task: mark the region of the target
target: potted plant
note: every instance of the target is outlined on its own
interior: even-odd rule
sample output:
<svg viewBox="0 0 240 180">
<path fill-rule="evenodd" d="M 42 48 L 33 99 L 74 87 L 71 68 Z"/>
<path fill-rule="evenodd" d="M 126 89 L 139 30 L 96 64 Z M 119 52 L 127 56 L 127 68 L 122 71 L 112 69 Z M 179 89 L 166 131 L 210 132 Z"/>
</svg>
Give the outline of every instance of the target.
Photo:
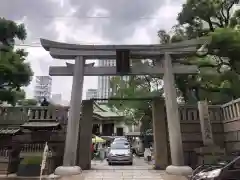
<svg viewBox="0 0 240 180">
<path fill-rule="evenodd" d="M 23 159 L 20 163 L 19 167 L 18 168 L 17 176 L 26 176 L 24 177 L 31 176 L 39 176 L 40 174 L 40 170 L 41 166 L 42 158 L 41 156 L 29 156 L 31 157 L 27 157 L 23 158 Z"/>
</svg>

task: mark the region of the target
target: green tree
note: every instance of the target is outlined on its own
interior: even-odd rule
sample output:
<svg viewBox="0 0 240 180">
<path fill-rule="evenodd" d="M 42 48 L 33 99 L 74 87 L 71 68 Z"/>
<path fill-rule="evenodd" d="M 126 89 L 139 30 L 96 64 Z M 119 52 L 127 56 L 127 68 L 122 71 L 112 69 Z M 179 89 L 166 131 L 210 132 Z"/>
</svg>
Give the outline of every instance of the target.
<svg viewBox="0 0 240 180">
<path fill-rule="evenodd" d="M 34 99 L 22 99 L 24 100 L 19 100 L 18 103 L 18 105 L 23 106 L 37 106 L 38 105 L 38 101 Z"/>
<path fill-rule="evenodd" d="M 177 16 L 178 24 L 173 27 L 171 32 L 169 33 L 163 30 L 158 31 L 158 35 L 161 44 L 165 44 L 173 42 L 177 42 L 204 36 L 209 36 L 213 39 L 208 47 L 208 55 L 204 57 L 194 56 L 181 59 L 181 63 L 187 65 L 196 64 L 199 68 L 199 73 L 196 75 L 176 75 L 176 83 L 179 96 L 187 103 L 195 103 L 199 100 L 207 99 L 213 104 L 226 102 L 235 98 L 240 97 L 239 76 L 238 53 L 240 42 L 239 35 L 240 15 L 240 11 L 236 11 L 233 15 L 232 10 L 234 3 L 238 3 L 240 0 L 187 0 L 182 6 L 182 10 Z M 160 82 L 161 78 L 157 77 L 148 76 L 139 78 L 134 77 L 125 84 L 119 79 L 114 82 L 114 91 L 118 92 L 113 96 L 144 97 L 156 93 L 162 94 L 162 89 L 160 88 L 154 91 L 152 87 L 153 79 Z M 145 102 L 143 108 L 139 102 L 129 103 L 131 102 L 110 102 L 115 106 L 127 112 L 130 111 L 139 120 L 141 116 L 148 117 L 145 124 L 149 124 L 151 113 L 151 106 Z M 137 87 L 140 85 L 148 84 L 148 86 L 140 86 L 142 91 L 138 92 L 132 86 Z M 150 60 L 144 63 L 154 66 L 155 64 L 154 60 Z"/>
<path fill-rule="evenodd" d="M 223 28 L 227 27 L 231 24 L 236 24 L 237 22 L 237 18 L 233 16 L 232 17 L 232 12 L 234 4 L 239 3 L 239 0 L 187 0 L 182 6 L 182 11 L 178 14 L 178 18 L 177 19 L 179 23 L 179 25 L 183 25 L 187 35 L 189 38 L 193 38 L 203 36 L 209 33 L 209 32 L 213 32 L 217 29 L 219 28 Z"/>
<path fill-rule="evenodd" d="M 0 51 L 0 101 L 6 101 L 14 106 L 18 100 L 24 98 L 24 96 L 19 96 L 23 90 L 22 91 L 21 87 L 26 86 L 30 83 L 33 73 L 30 66 L 26 61 L 27 53 L 22 49 L 15 49 L 14 45 L 16 39 L 22 40 L 22 41 L 26 39 L 27 34 L 25 29 L 24 24 L 18 24 L 10 20 L 7 20 L 3 18 L 0 18 L 0 44 L 1 42 Z"/>
<path fill-rule="evenodd" d="M 185 64 L 194 64 L 198 65 L 200 72 L 199 74 L 194 76 L 190 75 L 189 76 L 185 75 L 177 76 L 176 79 L 177 87 L 186 103 L 195 103 L 197 100 L 206 99 L 213 103 L 221 103 L 226 102 L 235 98 L 240 97 L 240 92 L 238 87 L 239 81 L 239 74 L 240 70 L 239 61 L 239 55 L 240 38 L 239 23 L 240 11 L 237 11 L 232 15 L 233 5 L 239 2 L 239 0 L 187 0 L 182 6 L 182 10 L 178 15 L 178 24 L 173 28 L 173 32 L 171 38 L 166 32 L 160 31 L 159 35 L 161 43 L 169 37 L 168 40 L 172 42 L 195 38 L 208 35 L 212 40 L 208 48 L 209 49 L 208 56 L 202 58 L 196 57 L 187 58 L 182 62 Z"/>
<path fill-rule="evenodd" d="M 119 77 L 113 77 L 110 82 L 110 86 L 113 93 L 111 97 L 114 98 L 129 98 L 132 100 L 110 100 L 108 103 L 109 106 L 114 110 L 114 109 L 123 113 L 126 119 L 126 123 L 133 124 L 137 124 L 141 123 L 142 124 L 141 128 L 141 132 L 147 132 L 145 131 L 152 128 L 151 120 L 152 120 L 151 100 L 141 100 L 142 98 L 146 98 L 163 97 L 162 83 L 161 79 L 155 77 L 147 76 L 131 76 L 126 79 Z M 146 65 L 147 61 L 146 62 L 142 62 L 138 60 L 138 63 L 142 63 Z"/>
</svg>

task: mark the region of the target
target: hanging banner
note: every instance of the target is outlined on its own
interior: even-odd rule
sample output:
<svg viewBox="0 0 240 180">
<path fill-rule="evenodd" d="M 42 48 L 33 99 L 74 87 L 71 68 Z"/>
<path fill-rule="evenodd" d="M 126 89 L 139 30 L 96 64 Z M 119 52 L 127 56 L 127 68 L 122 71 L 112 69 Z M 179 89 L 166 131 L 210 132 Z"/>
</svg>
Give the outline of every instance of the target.
<svg viewBox="0 0 240 180">
<path fill-rule="evenodd" d="M 41 166 L 40 175 L 40 180 L 42 180 L 43 170 L 45 169 L 46 165 L 46 163 L 48 155 L 49 150 L 47 142 L 46 141 L 43 153 Z"/>
</svg>

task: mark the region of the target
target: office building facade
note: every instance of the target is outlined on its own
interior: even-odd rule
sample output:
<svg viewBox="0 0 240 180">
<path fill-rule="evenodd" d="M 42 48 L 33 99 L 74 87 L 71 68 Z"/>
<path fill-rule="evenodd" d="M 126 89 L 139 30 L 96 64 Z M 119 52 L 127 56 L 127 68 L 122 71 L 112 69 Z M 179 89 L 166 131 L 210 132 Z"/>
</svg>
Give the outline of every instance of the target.
<svg viewBox="0 0 240 180">
<path fill-rule="evenodd" d="M 36 76 L 36 83 L 34 89 L 34 98 L 39 101 L 42 101 L 43 98 L 46 98 L 49 102 L 51 97 L 52 83 L 52 78 L 49 76 Z"/>
<path fill-rule="evenodd" d="M 99 76 L 98 79 L 98 98 L 109 98 L 111 96 L 112 92 L 110 85 L 110 81 L 112 77 L 113 76 Z M 98 66 L 108 66 L 113 67 L 111 66 L 116 66 L 116 61 L 114 60 L 99 60 L 98 62 Z"/>
<path fill-rule="evenodd" d="M 86 93 L 86 99 L 98 98 L 96 97 L 98 97 L 98 93 L 97 89 L 88 89 Z"/>
</svg>

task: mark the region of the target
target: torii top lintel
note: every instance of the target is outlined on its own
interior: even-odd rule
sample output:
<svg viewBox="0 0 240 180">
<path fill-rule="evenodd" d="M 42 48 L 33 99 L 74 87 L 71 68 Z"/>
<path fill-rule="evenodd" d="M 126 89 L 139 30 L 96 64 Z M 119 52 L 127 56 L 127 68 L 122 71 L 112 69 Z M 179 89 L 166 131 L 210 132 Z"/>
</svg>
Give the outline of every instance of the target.
<svg viewBox="0 0 240 180">
<path fill-rule="evenodd" d="M 49 51 L 50 55 L 54 58 L 63 59 L 73 59 L 77 56 L 82 56 L 88 59 L 116 59 L 116 50 L 122 49 L 126 49 L 130 51 L 130 58 L 142 59 L 145 58 L 153 58 L 165 53 L 168 53 L 174 55 L 186 55 L 195 53 L 199 45 L 208 44 L 210 41 L 210 37 L 202 37 L 200 38 L 174 43 L 170 43 L 165 45 L 158 44 L 140 45 L 89 45 L 71 44 L 53 41 L 44 39 L 40 39 L 42 47 L 47 51 Z"/>
</svg>

